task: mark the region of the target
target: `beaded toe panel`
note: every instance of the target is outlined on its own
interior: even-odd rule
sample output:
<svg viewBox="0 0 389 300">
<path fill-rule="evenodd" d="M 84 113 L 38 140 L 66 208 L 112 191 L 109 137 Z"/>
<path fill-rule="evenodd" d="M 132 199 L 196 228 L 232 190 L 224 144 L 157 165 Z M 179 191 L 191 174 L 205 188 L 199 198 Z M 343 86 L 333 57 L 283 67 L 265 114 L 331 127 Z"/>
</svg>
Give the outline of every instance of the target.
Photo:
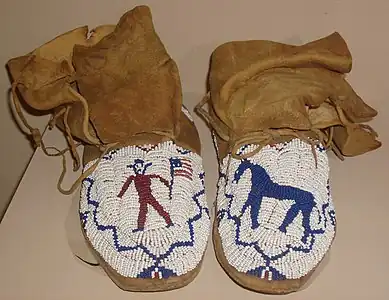
<svg viewBox="0 0 389 300">
<path fill-rule="evenodd" d="M 83 181 L 80 204 L 80 215 L 85 233 L 93 247 L 107 263 L 121 275 L 130 278 L 164 278 L 183 275 L 197 267 L 205 251 L 210 229 L 210 219 L 204 189 L 204 173 L 200 156 L 171 142 L 165 142 L 154 146 L 131 146 L 112 151 L 103 157 L 95 171 Z M 85 167 L 92 165 L 93 161 Z"/>
<path fill-rule="evenodd" d="M 330 247 L 335 234 L 335 214 L 329 188 L 329 168 L 327 155 L 323 148 L 316 146 L 317 158 L 317 169 L 311 146 L 297 138 L 287 143 L 266 146 L 253 156 L 247 159 L 238 160 L 229 156 L 224 158 L 220 166 L 220 176 L 218 184 L 217 207 L 218 230 L 222 243 L 224 253 L 229 263 L 239 271 L 262 278 L 270 280 L 296 279 L 305 276 L 316 267 Z M 255 145 L 246 145 L 240 149 L 241 153 L 252 151 Z"/>
</svg>

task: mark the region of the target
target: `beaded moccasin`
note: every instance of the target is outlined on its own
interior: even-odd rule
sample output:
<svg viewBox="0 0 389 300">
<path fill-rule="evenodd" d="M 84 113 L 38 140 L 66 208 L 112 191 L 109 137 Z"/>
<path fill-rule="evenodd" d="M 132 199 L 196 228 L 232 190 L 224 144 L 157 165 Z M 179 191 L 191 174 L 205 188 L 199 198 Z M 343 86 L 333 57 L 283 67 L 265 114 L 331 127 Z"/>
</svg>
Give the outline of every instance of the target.
<svg viewBox="0 0 389 300">
<path fill-rule="evenodd" d="M 325 38 L 300 46 L 293 46 L 267 41 L 230 42 L 218 47 L 212 55 L 209 79 L 210 94 L 197 106 L 197 111 L 212 127 L 219 160 L 220 172 L 217 197 L 217 213 L 213 229 L 213 238 L 216 255 L 223 268 L 235 281 L 246 288 L 265 293 L 282 294 L 298 290 L 307 280 L 329 250 L 335 235 L 336 224 L 334 207 L 331 196 L 329 182 L 329 166 L 326 150 L 333 149 L 338 156 L 354 156 L 380 147 L 373 130 L 369 127 L 358 123 L 368 121 L 376 115 L 376 111 L 362 101 L 344 79 L 344 73 L 351 71 L 351 57 L 346 44 L 339 34 L 335 33 Z M 209 102 L 209 112 L 200 107 Z"/>
<path fill-rule="evenodd" d="M 76 170 L 80 163 L 74 141 L 84 143 L 83 174 L 78 181 L 81 185 L 80 218 L 85 238 L 100 264 L 112 280 L 122 289 L 134 291 L 155 291 L 175 289 L 187 285 L 198 274 L 207 243 L 210 227 L 210 219 L 205 197 L 204 180 L 199 137 L 190 114 L 182 104 L 181 86 L 176 64 L 169 56 L 154 29 L 150 10 L 144 6 L 139 6 L 125 14 L 116 26 L 103 26 L 95 29 L 89 38 L 87 27 L 76 29 L 57 38 L 25 56 L 13 59 L 7 64 L 13 79 L 13 91 L 17 112 L 21 112 L 18 101 L 18 95 L 30 106 L 38 110 L 52 111 L 54 115 L 50 124 L 55 124 L 66 133 Z M 29 126 L 36 142 L 50 155 L 42 143 L 39 132 Z"/>
</svg>

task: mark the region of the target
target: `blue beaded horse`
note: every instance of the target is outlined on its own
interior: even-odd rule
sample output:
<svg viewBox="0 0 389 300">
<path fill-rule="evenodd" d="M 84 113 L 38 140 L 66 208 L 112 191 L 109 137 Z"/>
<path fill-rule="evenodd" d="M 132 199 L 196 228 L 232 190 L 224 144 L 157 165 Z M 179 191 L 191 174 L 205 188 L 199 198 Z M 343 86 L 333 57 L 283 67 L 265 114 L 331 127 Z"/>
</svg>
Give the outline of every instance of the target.
<svg viewBox="0 0 389 300">
<path fill-rule="evenodd" d="M 309 234 L 313 233 L 310 226 L 310 216 L 315 204 L 314 197 L 312 193 L 290 186 L 284 185 L 280 185 L 272 181 L 264 168 L 259 165 L 251 163 L 248 159 L 243 159 L 234 175 L 234 179 L 233 182 L 238 183 L 240 179 L 247 169 L 251 171 L 251 189 L 241 212 L 243 215 L 247 208 L 250 207 L 251 218 L 252 222 L 252 229 L 255 229 L 259 227 L 258 217 L 263 197 L 269 197 L 281 200 L 293 200 L 295 201 L 289 209 L 279 230 L 285 233 L 287 228 L 297 216 L 301 210 L 303 218 L 304 236 L 302 240 L 305 243 Z"/>
</svg>

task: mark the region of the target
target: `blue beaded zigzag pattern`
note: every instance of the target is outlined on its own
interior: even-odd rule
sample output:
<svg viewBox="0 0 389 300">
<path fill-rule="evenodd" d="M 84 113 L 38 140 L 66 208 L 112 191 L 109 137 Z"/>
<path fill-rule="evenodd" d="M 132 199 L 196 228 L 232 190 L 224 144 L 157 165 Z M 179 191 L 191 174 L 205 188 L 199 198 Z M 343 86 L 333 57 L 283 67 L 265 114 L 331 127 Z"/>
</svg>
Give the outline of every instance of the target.
<svg viewBox="0 0 389 300">
<path fill-rule="evenodd" d="M 238 184 L 244 174 L 251 173 L 251 185 L 246 199 L 236 199 L 233 193 L 224 192 L 224 196 L 227 201 L 227 205 L 218 210 L 216 218 L 219 225 L 224 220 L 228 220 L 233 222 L 235 229 L 234 241 L 237 247 L 252 248 L 261 256 L 265 263 L 260 266 L 256 266 L 245 273 L 262 278 L 266 277 L 271 272 L 271 280 L 282 280 L 288 278 L 278 270 L 271 265 L 292 252 L 295 252 L 307 254 L 313 251 L 317 237 L 325 233 L 327 229 L 332 230 L 336 225 L 335 212 L 331 205 L 330 190 L 329 182 L 327 182 L 327 200 L 319 204 L 315 202 L 314 194 L 299 188 L 287 185 L 282 185 L 273 181 L 267 172 L 262 166 L 247 159 L 242 159 L 239 164 L 232 178 L 228 179 L 226 174 L 222 173 L 219 174 L 219 184 L 218 189 L 221 189 L 220 183 L 224 181 L 225 185 Z M 247 225 L 242 226 L 243 221 L 242 217 L 247 210 L 250 209 L 250 215 L 251 229 L 254 230 L 260 228 L 259 217 L 262 202 L 264 197 L 275 199 L 281 202 L 285 200 L 293 201 L 293 203 L 288 209 L 281 224 L 277 229 L 281 232 L 286 233 L 288 226 L 294 221 L 298 214 L 302 215 L 303 234 L 300 245 L 286 245 L 286 249 L 274 255 L 267 254 L 258 242 L 250 242 L 244 241 L 241 237 Z M 320 228 L 312 229 L 310 224 L 311 220 L 311 216 L 313 212 L 318 213 Z M 244 201 L 239 215 L 231 213 L 231 207 L 235 201 Z M 322 153 L 326 150 L 322 147 L 315 148 Z M 279 144 L 280 150 L 283 144 Z M 241 149 L 242 153 L 246 149 Z"/>
<path fill-rule="evenodd" d="M 156 254 L 151 251 L 146 246 L 141 244 L 133 246 L 124 245 L 119 241 L 118 234 L 119 229 L 114 225 L 105 225 L 100 223 L 98 219 L 99 202 L 91 196 L 91 191 L 96 181 L 90 176 L 83 180 L 83 184 L 86 189 L 85 195 L 89 210 L 84 211 L 80 211 L 80 218 L 84 229 L 88 222 L 92 222 L 99 232 L 103 233 L 108 232 L 112 235 L 113 245 L 115 249 L 118 253 L 132 251 L 137 251 L 141 250 L 149 259 L 153 261 L 153 265 L 145 269 L 137 275 L 137 278 L 163 278 L 167 278 L 171 276 L 178 276 L 175 272 L 161 265 L 161 263 L 171 255 L 175 249 L 190 247 L 194 247 L 195 239 L 194 227 L 196 223 L 204 217 L 210 219 L 209 209 L 200 202 L 199 198 L 205 195 L 205 172 L 198 174 L 193 174 L 193 176 L 197 176 L 200 180 L 202 187 L 198 192 L 194 193 L 191 200 L 195 203 L 197 213 L 188 219 L 186 223 L 190 238 L 186 239 L 178 240 L 171 244 L 168 250 L 163 253 Z M 188 174 L 177 173 L 174 169 L 181 166 L 181 158 L 170 158 L 170 173 L 172 178 L 169 189 L 170 189 L 169 197 L 171 197 L 171 192 L 176 172 L 180 177 Z M 177 153 L 186 155 L 192 152 L 178 147 L 176 147 Z M 117 152 L 113 151 L 103 158 L 107 160 L 112 160 Z M 146 151 L 151 151 L 148 149 L 140 149 Z"/>
</svg>

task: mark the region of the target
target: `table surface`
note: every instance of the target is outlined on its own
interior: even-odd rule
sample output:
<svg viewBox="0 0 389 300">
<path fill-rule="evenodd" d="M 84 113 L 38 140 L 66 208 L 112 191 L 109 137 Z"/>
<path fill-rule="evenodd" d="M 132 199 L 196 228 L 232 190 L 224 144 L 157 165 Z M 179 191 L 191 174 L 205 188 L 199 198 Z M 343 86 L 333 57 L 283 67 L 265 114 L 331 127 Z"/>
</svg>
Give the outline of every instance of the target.
<svg viewBox="0 0 389 300">
<path fill-rule="evenodd" d="M 56 191 L 56 181 L 61 169 L 61 159 L 45 157 L 41 150 L 37 150 L 33 157 L 8 210 L 0 226 L 0 299 L 129 299 L 134 296 L 138 299 L 157 299 L 156 294 L 139 293 L 135 294 L 122 291 L 97 267 L 92 267 L 82 262 L 73 255 L 70 249 L 66 229 L 66 221 L 71 210 L 72 196 L 65 196 Z M 330 154 L 331 173 L 333 197 L 335 202 L 338 224 L 337 236 L 331 251 L 311 284 L 302 291 L 282 297 L 288 299 L 327 299 L 331 292 L 331 299 L 385 299 L 389 291 L 387 272 L 389 267 L 388 252 L 389 203 L 386 190 L 388 183 L 388 135 L 385 131 L 384 120 L 389 118 L 388 111 L 382 107 L 381 115 L 373 124 L 378 131 L 383 133 L 381 139 L 384 143 L 383 147 L 377 151 L 358 157 L 346 159 L 343 163 Z M 158 294 L 158 299 L 211 299 L 215 297 L 223 299 L 257 299 L 270 296 L 260 295 L 246 290 L 233 283 L 217 264 L 210 241 L 201 272 L 194 282 L 182 289 Z M 204 124 L 196 116 L 195 120 L 202 138 L 204 163 L 207 174 L 207 190 L 210 206 L 215 196 L 215 186 L 217 178 L 217 165 L 210 135 Z M 45 134 L 45 144 L 63 146 L 63 136 L 56 130 Z M 201 98 L 200 94 L 187 94 L 185 102 L 191 108 Z M 69 184 L 79 174 L 68 174 L 65 184 Z M 273 296 L 277 299 L 282 296 Z"/>
</svg>

